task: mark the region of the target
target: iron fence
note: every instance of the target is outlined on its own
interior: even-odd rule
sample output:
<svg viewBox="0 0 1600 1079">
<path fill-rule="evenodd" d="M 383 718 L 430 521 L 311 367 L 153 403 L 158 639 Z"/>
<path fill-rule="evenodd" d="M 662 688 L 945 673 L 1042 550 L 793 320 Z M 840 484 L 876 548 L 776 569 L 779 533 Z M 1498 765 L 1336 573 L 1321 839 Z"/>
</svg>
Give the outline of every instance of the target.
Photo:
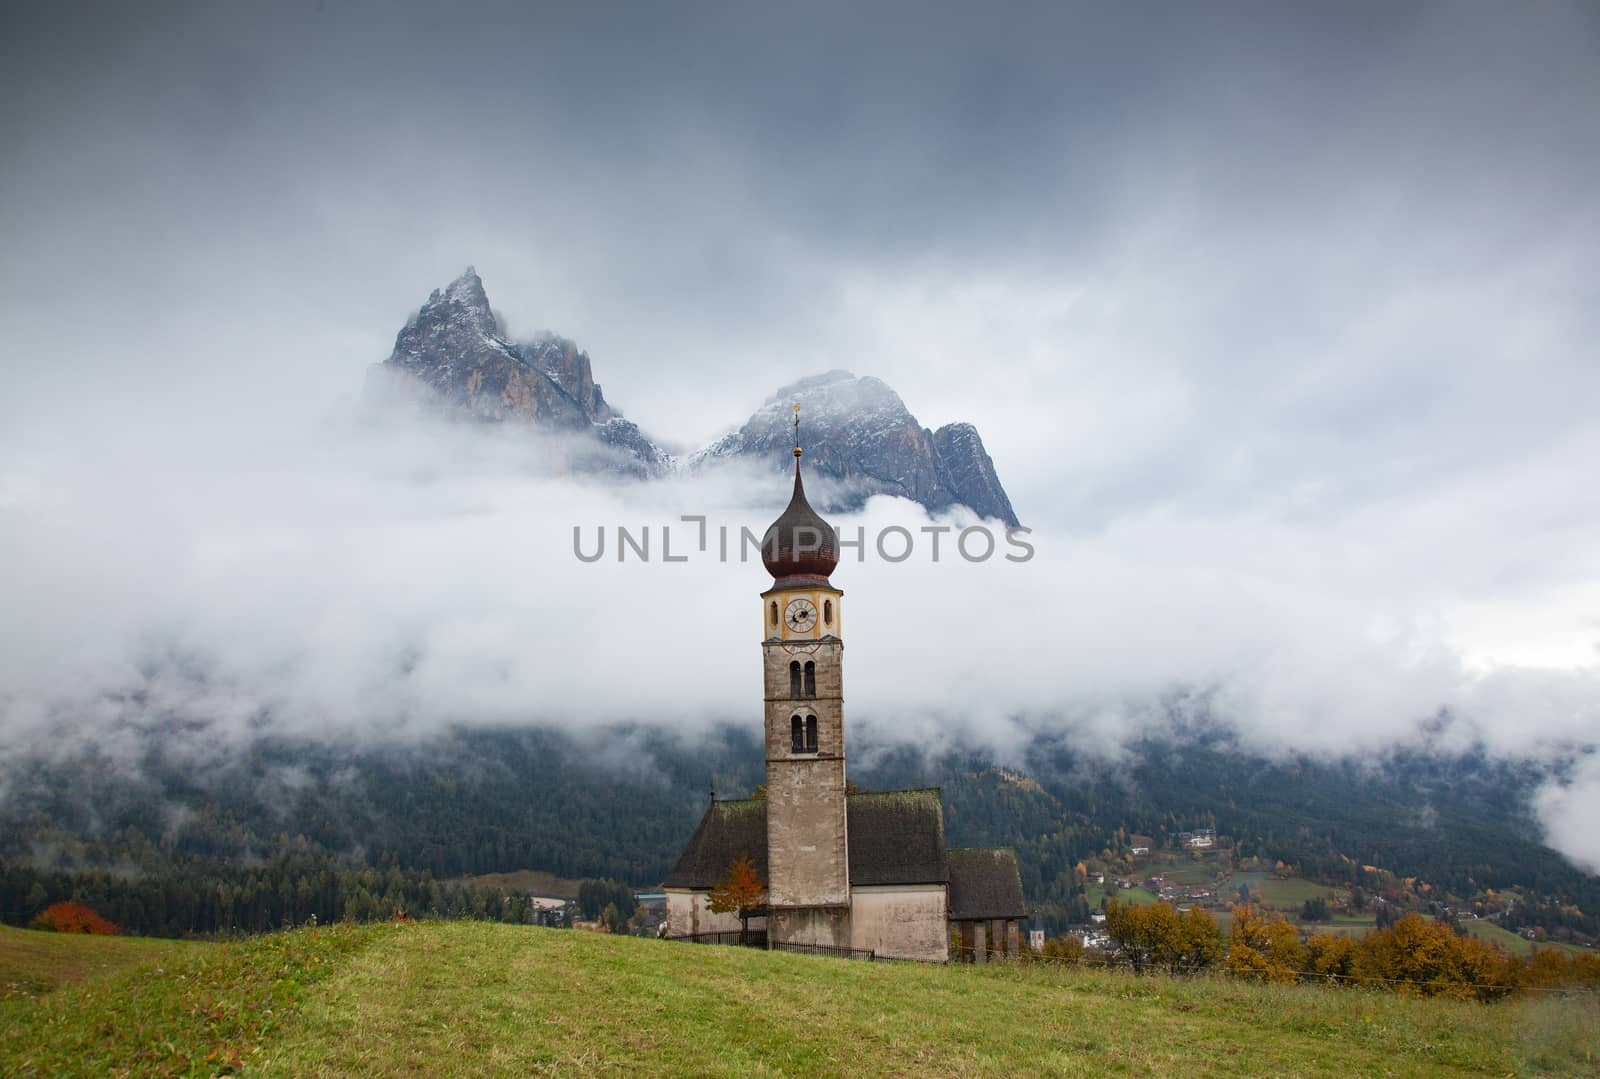
<svg viewBox="0 0 1600 1079">
<path fill-rule="evenodd" d="M 776 942 L 771 945 L 772 950 L 868 961 L 874 961 L 876 957 L 875 950 L 844 948 L 815 944 L 807 944 Z"/>
<path fill-rule="evenodd" d="M 743 934 L 737 930 L 719 932 L 711 932 L 670 936 L 664 939 L 693 944 L 702 944 L 755 947 L 764 949 L 768 946 L 766 930 L 750 930 Z"/>
<path fill-rule="evenodd" d="M 835 947 L 817 944 L 805 944 L 782 942 L 769 942 L 767 930 L 750 930 L 746 935 L 735 930 L 670 936 L 664 939 L 685 943 L 751 947 L 797 953 L 870 961 L 877 958 L 874 950 Z"/>
</svg>

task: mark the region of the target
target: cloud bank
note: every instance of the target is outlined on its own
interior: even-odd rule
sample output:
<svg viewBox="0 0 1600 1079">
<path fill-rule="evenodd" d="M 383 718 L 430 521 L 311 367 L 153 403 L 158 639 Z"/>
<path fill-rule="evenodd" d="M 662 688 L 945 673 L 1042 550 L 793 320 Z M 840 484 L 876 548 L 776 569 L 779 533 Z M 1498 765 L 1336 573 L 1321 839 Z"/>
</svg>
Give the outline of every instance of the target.
<svg viewBox="0 0 1600 1079">
<path fill-rule="evenodd" d="M 1515 10 L 1493 5 L 1353 5 L 1318 12 L 1250 4 L 1105 12 L 1014 5 L 992 13 L 691 8 L 562 12 L 399 4 L 133 9 L 62 5 L 7 11 L 0 39 L 0 225 L 9 241 L 0 262 L 0 729 L 14 744 L 62 719 L 108 725 L 125 713 L 194 715 L 242 735 L 256 722 L 337 737 L 409 737 L 448 722 L 696 722 L 754 716 L 757 566 L 577 563 L 571 528 L 672 523 L 684 512 L 761 528 L 784 496 L 745 474 L 617 488 L 573 483 L 546 441 L 376 421 L 347 400 L 412 308 L 471 261 L 516 333 L 553 328 L 589 349 L 608 396 L 654 436 L 685 449 L 706 443 L 794 377 L 839 366 L 884 378 L 926 424 L 974 421 L 1037 545 L 1032 562 L 847 564 L 850 712 L 907 735 L 960 729 L 1003 750 L 1042 725 L 1069 726 L 1086 745 L 1119 745 L 1174 692 L 1194 694 L 1258 745 L 1354 753 L 1421 736 L 1569 764 L 1600 739 L 1600 497 L 1596 492 L 1600 245 L 1597 13 L 1582 3 Z M 1537 801 L 1553 840 L 1590 862 L 1568 824 L 1600 785 L 1586 765 Z M 929 525 L 917 507 L 879 499 L 843 528 Z"/>
<path fill-rule="evenodd" d="M 568 475 L 562 444 L 520 428 L 486 429 L 374 414 L 350 405 L 297 419 L 209 413 L 200 425 L 175 423 L 127 442 L 101 419 L 55 418 L 49 438 L 8 455 L 0 555 L 13 568 L 0 673 L 8 734 L 104 699 L 151 692 L 136 707 L 217 721 L 243 735 L 266 714 L 276 728 L 349 737 L 376 731 L 402 735 L 452 722 L 599 722 L 628 719 L 687 725 L 756 714 L 760 592 L 771 580 L 752 553 L 740 562 L 740 530 L 760 533 L 788 495 L 781 477 L 733 468 L 650 484 Z M 836 522 L 844 536 L 866 536 L 834 576 L 847 593 L 851 708 L 912 739 L 949 725 L 1002 749 L 1036 725 L 1080 724 L 1108 743 L 1127 737 L 1153 702 L 1176 688 L 1204 693 L 1257 744 L 1334 752 L 1381 748 L 1450 712 L 1464 742 L 1531 756 L 1598 740 L 1594 669 L 1472 668 L 1453 647 L 1418 575 L 1441 559 L 1407 529 L 1417 506 L 1339 529 L 1237 515 L 1197 519 L 1162 510 L 1127 516 L 1101 535 L 1043 528 L 1030 535 L 1031 559 L 963 560 L 946 532 L 936 553 L 930 528 L 976 525 L 969 515 L 930 518 L 920 506 L 883 496 Z M 894 527 L 917 539 L 909 559 L 885 561 L 875 537 Z M 619 546 L 617 528 L 652 535 L 648 561 Z M 704 553 L 686 515 L 705 515 L 710 533 Z M 580 560 L 574 530 L 587 556 L 606 533 L 604 558 Z M 721 529 L 730 535 L 728 562 L 718 555 Z"/>
<path fill-rule="evenodd" d="M 0 732 L 12 750 L 178 720 L 226 743 L 269 732 L 335 740 L 418 740 L 454 724 L 554 724 L 573 731 L 626 720 L 700 731 L 717 722 L 758 723 L 761 592 L 771 581 L 754 552 L 740 560 L 740 532 L 760 534 L 788 496 L 781 476 L 737 467 L 646 484 L 566 473 L 567 446 L 522 428 L 459 427 L 410 415 L 379 415 L 352 401 L 288 416 L 184 402 L 184 416 L 153 399 L 137 402 L 138 427 L 76 404 L 10 441 L 0 475 L 0 561 L 12 568 L 0 630 Z M 1337 525 L 1269 516 L 1254 507 L 1200 514 L 1152 506 L 1091 534 L 1045 526 L 1028 535 L 1029 560 L 959 558 L 954 532 L 980 523 L 964 513 L 931 517 L 919 505 L 883 496 L 834 522 L 845 537 L 864 537 L 833 577 L 845 591 L 848 709 L 880 739 L 938 745 L 961 741 L 1012 756 L 1038 731 L 1065 732 L 1088 752 L 1113 753 L 1135 736 L 1165 729 L 1174 695 L 1200 702 L 1254 750 L 1343 756 L 1421 742 L 1559 764 L 1600 741 L 1600 670 L 1472 663 L 1453 642 L 1441 590 L 1470 565 L 1436 540 L 1465 533 L 1501 504 L 1442 497 L 1439 504 L 1375 508 Z M 1590 858 L 1570 828 L 1596 777 L 1580 768 L 1567 786 L 1550 785 L 1535 802 L 1556 844 Z M 618 543 L 617 529 L 650 536 L 648 561 Z"/>
</svg>

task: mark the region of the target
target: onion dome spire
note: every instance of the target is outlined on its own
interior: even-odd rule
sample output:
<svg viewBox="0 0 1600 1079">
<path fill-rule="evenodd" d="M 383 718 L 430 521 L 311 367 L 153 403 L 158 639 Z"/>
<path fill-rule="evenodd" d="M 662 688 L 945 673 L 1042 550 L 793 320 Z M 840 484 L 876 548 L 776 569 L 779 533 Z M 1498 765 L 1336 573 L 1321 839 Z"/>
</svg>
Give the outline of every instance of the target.
<svg viewBox="0 0 1600 1079">
<path fill-rule="evenodd" d="M 800 406 L 796 405 L 794 421 L 795 444 L 793 450 L 795 469 L 793 494 L 788 506 L 766 531 L 762 544 L 763 563 L 775 579 L 775 586 L 814 584 L 829 585 L 828 577 L 838 564 L 838 543 L 836 531 L 811 508 L 805 496 L 801 473 L 802 451 L 799 434 Z"/>
</svg>

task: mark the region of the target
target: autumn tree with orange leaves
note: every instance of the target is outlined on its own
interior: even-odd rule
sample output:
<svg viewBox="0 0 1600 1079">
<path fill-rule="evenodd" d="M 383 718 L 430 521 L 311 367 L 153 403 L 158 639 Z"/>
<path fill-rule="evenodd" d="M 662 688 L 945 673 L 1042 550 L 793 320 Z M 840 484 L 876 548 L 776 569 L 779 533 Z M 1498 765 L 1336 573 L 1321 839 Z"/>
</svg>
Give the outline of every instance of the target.
<svg viewBox="0 0 1600 1079">
<path fill-rule="evenodd" d="M 75 902 L 59 902 L 49 906 L 30 923 L 29 928 L 67 933 L 102 935 L 120 935 L 120 928 L 86 905 Z"/>
<path fill-rule="evenodd" d="M 740 939 L 741 945 L 748 943 L 748 921 L 752 912 L 762 904 L 766 893 L 766 884 L 760 879 L 756 866 L 748 855 L 741 855 L 728 866 L 726 877 L 711 890 L 708 908 L 715 913 L 728 913 L 737 912 L 741 922 Z"/>
</svg>

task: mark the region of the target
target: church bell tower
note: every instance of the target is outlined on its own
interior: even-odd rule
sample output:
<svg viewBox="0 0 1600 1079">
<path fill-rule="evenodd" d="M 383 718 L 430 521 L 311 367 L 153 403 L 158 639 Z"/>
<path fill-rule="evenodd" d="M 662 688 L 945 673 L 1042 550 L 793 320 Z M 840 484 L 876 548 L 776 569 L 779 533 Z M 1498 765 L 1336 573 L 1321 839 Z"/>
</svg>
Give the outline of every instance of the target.
<svg viewBox="0 0 1600 1079">
<path fill-rule="evenodd" d="M 764 534 L 763 563 L 775 581 L 761 596 L 762 606 L 769 898 L 768 932 L 772 942 L 848 947 L 850 942 L 850 899 L 842 694 L 842 593 L 828 580 L 838 561 L 838 540 L 834 529 L 810 508 L 802 488 L 798 406 L 795 410 L 794 487 L 790 504 Z"/>
</svg>

